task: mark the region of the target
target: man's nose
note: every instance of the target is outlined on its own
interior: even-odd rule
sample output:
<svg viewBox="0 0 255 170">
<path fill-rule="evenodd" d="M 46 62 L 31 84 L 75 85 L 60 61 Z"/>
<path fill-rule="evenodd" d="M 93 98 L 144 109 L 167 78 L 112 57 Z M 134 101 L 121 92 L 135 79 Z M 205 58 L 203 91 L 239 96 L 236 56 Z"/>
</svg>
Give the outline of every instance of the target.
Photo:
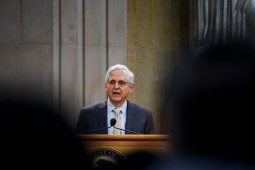
<svg viewBox="0 0 255 170">
<path fill-rule="evenodd" d="M 119 88 L 119 84 L 117 80 L 114 85 L 114 88 Z"/>
</svg>

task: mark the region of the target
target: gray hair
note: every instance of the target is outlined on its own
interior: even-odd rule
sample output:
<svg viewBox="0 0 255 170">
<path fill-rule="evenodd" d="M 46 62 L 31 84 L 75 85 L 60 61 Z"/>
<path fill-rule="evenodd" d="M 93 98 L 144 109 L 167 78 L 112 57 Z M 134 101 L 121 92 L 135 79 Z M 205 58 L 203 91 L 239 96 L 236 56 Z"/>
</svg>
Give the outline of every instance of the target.
<svg viewBox="0 0 255 170">
<path fill-rule="evenodd" d="M 132 71 L 128 69 L 129 68 L 124 65 L 118 64 L 117 64 L 115 65 L 114 65 L 110 67 L 109 68 L 106 73 L 105 78 L 105 82 L 106 84 L 109 78 L 110 73 L 115 70 L 122 70 L 126 77 L 127 77 L 129 85 L 130 84 L 134 84 L 134 75 Z"/>
</svg>

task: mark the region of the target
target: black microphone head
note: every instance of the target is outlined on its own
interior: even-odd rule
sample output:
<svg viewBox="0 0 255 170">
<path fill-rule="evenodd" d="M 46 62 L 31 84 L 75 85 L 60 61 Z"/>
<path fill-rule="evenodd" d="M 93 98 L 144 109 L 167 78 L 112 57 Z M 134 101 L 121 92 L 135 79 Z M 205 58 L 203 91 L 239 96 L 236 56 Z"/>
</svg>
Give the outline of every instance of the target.
<svg viewBox="0 0 255 170">
<path fill-rule="evenodd" d="M 110 121 L 110 125 L 113 126 L 116 124 L 116 119 L 114 118 L 113 117 Z"/>
</svg>

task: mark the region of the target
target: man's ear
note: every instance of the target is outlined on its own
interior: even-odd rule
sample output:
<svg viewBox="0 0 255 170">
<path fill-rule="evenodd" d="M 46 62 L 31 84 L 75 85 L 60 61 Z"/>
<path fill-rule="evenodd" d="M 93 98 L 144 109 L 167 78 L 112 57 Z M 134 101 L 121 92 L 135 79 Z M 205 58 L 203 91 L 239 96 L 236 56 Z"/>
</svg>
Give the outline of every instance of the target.
<svg viewBox="0 0 255 170">
<path fill-rule="evenodd" d="M 107 89 L 107 83 L 104 83 L 104 88 L 106 92 Z"/>
<path fill-rule="evenodd" d="M 131 90 L 130 92 L 131 94 L 134 89 L 135 85 L 134 84 L 130 84 L 130 88 Z"/>
</svg>

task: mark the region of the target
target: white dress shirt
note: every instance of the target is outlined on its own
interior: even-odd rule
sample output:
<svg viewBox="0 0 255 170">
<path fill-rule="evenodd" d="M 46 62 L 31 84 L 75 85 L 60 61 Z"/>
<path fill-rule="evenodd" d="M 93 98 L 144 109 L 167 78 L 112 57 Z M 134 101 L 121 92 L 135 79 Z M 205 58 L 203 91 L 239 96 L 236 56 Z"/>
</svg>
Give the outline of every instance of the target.
<svg viewBox="0 0 255 170">
<path fill-rule="evenodd" d="M 112 126 L 110 124 L 110 120 L 113 118 L 115 118 L 115 111 L 114 113 L 113 109 L 116 108 L 110 101 L 108 97 L 107 104 L 107 121 L 108 127 Z M 120 108 L 121 112 L 120 113 L 121 124 L 120 122 L 121 127 L 119 128 L 124 129 L 125 129 L 126 118 L 127 102 L 126 100 Z M 108 128 L 108 134 L 113 134 L 114 127 L 110 127 L 112 128 Z M 120 133 L 124 135 L 125 133 L 125 131 L 124 130 L 120 130 Z"/>
</svg>

